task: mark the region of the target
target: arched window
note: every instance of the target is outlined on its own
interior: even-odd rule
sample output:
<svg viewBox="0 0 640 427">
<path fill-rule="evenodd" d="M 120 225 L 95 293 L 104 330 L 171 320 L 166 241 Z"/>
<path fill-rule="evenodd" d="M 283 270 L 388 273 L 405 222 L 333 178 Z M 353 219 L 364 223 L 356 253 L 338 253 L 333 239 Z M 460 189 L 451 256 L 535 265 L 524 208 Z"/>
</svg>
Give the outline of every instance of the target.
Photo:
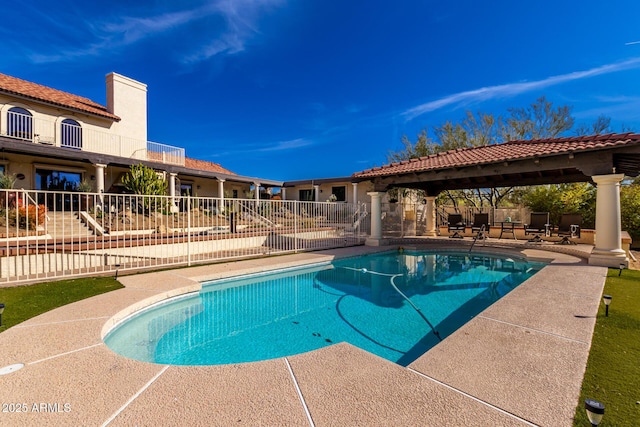
<svg viewBox="0 0 640 427">
<path fill-rule="evenodd" d="M 61 122 L 61 146 L 63 147 L 77 149 L 82 149 L 82 129 L 79 123 L 74 120 L 70 119 L 66 119 Z"/>
<path fill-rule="evenodd" d="M 32 140 L 33 136 L 33 119 L 31 113 L 24 108 L 16 107 L 11 107 L 7 113 L 7 135 L 13 137 L 25 140 Z"/>
</svg>

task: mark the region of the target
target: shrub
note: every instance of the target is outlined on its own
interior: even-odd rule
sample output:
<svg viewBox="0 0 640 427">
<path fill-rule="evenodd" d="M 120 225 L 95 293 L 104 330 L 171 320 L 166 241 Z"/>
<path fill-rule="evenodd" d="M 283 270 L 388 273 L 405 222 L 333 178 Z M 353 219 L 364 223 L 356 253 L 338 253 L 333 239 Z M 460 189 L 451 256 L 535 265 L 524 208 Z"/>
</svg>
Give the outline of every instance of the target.
<svg viewBox="0 0 640 427">
<path fill-rule="evenodd" d="M 7 215 L 9 223 L 8 226 L 17 227 L 20 229 L 34 229 L 39 225 L 43 225 L 46 220 L 46 214 L 47 210 L 45 205 L 30 205 L 26 206 L 21 206 L 14 208 L 8 210 Z"/>
</svg>

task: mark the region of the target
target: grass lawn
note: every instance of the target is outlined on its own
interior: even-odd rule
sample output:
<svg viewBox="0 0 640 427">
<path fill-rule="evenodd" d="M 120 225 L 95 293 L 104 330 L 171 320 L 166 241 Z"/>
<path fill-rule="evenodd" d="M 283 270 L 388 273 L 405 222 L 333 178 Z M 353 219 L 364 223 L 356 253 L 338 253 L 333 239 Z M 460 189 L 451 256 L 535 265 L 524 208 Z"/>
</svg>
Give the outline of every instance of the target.
<svg viewBox="0 0 640 427">
<path fill-rule="evenodd" d="M 640 426 L 640 270 L 624 270 L 619 278 L 617 270 L 610 269 L 603 293 L 613 296 L 609 311 L 609 316 L 605 318 L 605 305 L 601 304 L 597 319 L 579 403 L 576 412 L 574 426 L 590 426 L 584 408 L 584 400 L 590 398 L 602 402 L 605 406 L 605 413 L 600 426 Z"/>
<path fill-rule="evenodd" d="M 64 305 L 123 287 L 120 283 L 112 277 L 100 277 L 96 278 L 85 278 L 44 283 L 6 288 L 0 288 L 0 302 L 6 306 L 2 316 L 2 326 L 0 326 L 0 333 L 8 328 L 40 314 Z"/>
</svg>

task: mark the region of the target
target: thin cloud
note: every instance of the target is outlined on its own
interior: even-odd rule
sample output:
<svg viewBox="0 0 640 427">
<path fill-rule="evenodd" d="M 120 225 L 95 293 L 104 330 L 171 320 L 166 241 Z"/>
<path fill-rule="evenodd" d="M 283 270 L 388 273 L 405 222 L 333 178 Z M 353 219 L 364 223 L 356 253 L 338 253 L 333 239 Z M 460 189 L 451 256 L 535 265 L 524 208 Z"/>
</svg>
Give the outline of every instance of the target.
<svg viewBox="0 0 640 427">
<path fill-rule="evenodd" d="M 638 41 L 628 42 L 624 44 L 626 45 L 631 45 L 640 44 L 640 40 Z"/>
<path fill-rule="evenodd" d="M 215 153 L 209 154 L 208 158 L 221 158 L 240 155 L 249 153 L 282 151 L 295 150 L 312 145 L 315 143 L 309 139 L 301 138 L 296 138 L 296 139 L 284 141 L 280 141 L 270 144 L 261 144 L 259 147 L 255 146 L 247 146 L 248 148 L 237 150 L 231 150 L 223 151 L 217 150 Z"/>
<path fill-rule="evenodd" d="M 597 76 L 640 67 L 640 58 L 634 58 L 629 60 L 594 68 L 589 70 L 574 72 L 562 75 L 554 76 L 538 81 L 516 83 L 486 87 L 478 89 L 455 94 L 408 109 L 401 114 L 406 121 L 410 121 L 422 115 L 448 106 L 452 106 L 458 108 L 471 104 L 495 98 L 506 98 L 541 89 L 569 82 Z"/>
<path fill-rule="evenodd" d="M 256 24 L 264 9 L 282 4 L 284 0 L 212 0 L 199 7 L 184 10 L 160 11 L 148 16 L 123 16 L 115 20 L 96 23 L 93 19 L 87 19 L 84 23 L 86 30 L 82 34 L 85 43 L 66 46 L 58 46 L 56 54 L 33 52 L 30 56 L 34 63 L 46 63 L 67 61 L 83 57 L 96 57 L 107 52 L 138 44 L 146 40 L 165 35 L 170 33 L 177 38 L 183 37 L 189 40 L 190 51 L 184 52 L 184 44 L 179 53 L 182 57 L 181 62 L 186 63 L 200 62 L 220 54 L 234 54 L 244 50 L 247 42 L 258 33 Z M 194 25 L 200 24 L 207 31 L 192 31 Z M 66 23 L 72 27 L 79 23 Z M 207 21 L 212 19 L 216 22 L 212 24 Z"/>
<path fill-rule="evenodd" d="M 255 151 L 266 152 L 292 150 L 293 150 L 312 145 L 312 142 L 303 138 L 298 138 L 293 140 L 283 141 L 278 142 L 271 146 L 262 148 Z"/>
</svg>

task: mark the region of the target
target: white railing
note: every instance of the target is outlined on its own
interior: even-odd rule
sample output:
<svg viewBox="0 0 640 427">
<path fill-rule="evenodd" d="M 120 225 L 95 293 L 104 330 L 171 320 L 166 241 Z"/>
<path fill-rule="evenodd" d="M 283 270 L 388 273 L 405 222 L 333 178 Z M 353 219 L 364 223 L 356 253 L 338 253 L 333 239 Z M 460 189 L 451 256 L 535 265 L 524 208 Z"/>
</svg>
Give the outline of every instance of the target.
<svg viewBox="0 0 640 427">
<path fill-rule="evenodd" d="M 94 275 L 120 271 L 161 268 L 232 259 L 360 245 L 369 234 L 367 221 L 363 220 L 363 208 L 356 204 L 260 200 L 154 196 L 13 190 L 0 190 L 0 283 L 48 280 L 54 278 Z"/>
<path fill-rule="evenodd" d="M 20 113 L 9 111 L 7 115 L 7 128 L 4 136 L 24 141 L 80 150 L 97 153 L 129 158 L 159 162 L 167 164 L 185 165 L 185 152 L 183 148 L 152 142 L 145 141 L 85 127 L 79 128 L 69 124 L 61 123 L 59 131 L 56 131 L 56 122 L 52 120 L 37 118 Z"/>
<path fill-rule="evenodd" d="M 32 116 L 18 112 L 12 111 L 7 111 L 7 135 L 11 137 L 23 140 L 31 140 L 33 137 L 33 125 Z"/>
<path fill-rule="evenodd" d="M 78 125 L 68 124 L 63 122 L 61 125 L 61 146 L 66 148 L 81 149 L 83 148 L 82 128 Z"/>
<path fill-rule="evenodd" d="M 175 164 L 184 166 L 185 162 L 185 150 L 182 148 L 149 141 L 147 144 L 147 159 L 161 162 L 165 164 Z"/>
</svg>

